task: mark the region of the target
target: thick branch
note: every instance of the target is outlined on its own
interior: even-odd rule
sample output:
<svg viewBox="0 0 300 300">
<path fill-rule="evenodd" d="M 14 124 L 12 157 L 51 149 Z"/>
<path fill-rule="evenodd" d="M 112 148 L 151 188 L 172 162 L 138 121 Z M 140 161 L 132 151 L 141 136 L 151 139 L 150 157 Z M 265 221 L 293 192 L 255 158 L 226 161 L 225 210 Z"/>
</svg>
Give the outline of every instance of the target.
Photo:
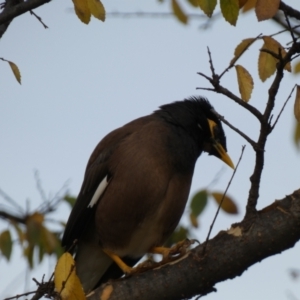
<svg viewBox="0 0 300 300">
<path fill-rule="evenodd" d="M 277 94 L 282 80 L 284 75 L 284 69 L 288 62 L 290 62 L 295 54 L 299 53 L 300 49 L 300 43 L 294 43 L 284 58 L 280 59 L 277 64 L 277 70 L 276 75 L 270 87 L 268 92 L 269 94 L 267 103 L 266 108 L 263 114 L 263 118 L 261 121 L 261 126 L 260 133 L 257 144 L 256 155 L 256 159 L 254 171 L 251 177 L 250 176 L 251 185 L 246 211 L 246 216 L 251 217 L 256 211 L 256 207 L 257 201 L 259 197 L 259 190 L 261 179 L 262 172 L 264 164 L 265 147 L 268 135 L 272 132 L 271 119 L 271 115 L 274 107 Z M 279 57 L 281 57 L 281 53 L 278 53 Z"/>
<path fill-rule="evenodd" d="M 0 25 L 12 20 L 14 18 L 20 15 L 29 11 L 45 4 L 51 1 L 52 0 L 29 0 L 25 2 L 23 2 L 8 9 L 3 11 L 0 15 Z"/>
<path fill-rule="evenodd" d="M 293 17 L 299 20 L 300 20 L 300 14 L 299 10 L 295 10 L 295 9 L 289 6 L 282 1 L 281 0 L 279 7 L 279 9 L 285 12 L 288 16 Z"/>
<path fill-rule="evenodd" d="M 11 214 L 5 211 L 0 211 L 0 218 L 16 222 L 20 224 L 25 224 L 26 222 L 26 215 L 25 217 L 21 217 L 16 215 Z"/>
<path fill-rule="evenodd" d="M 219 282 L 239 276 L 249 267 L 265 258 L 279 253 L 294 246 L 300 238 L 300 189 L 289 196 L 272 204 L 261 211 L 257 212 L 256 217 L 251 220 L 251 224 L 246 220 L 238 224 L 234 224 L 230 230 L 221 232 L 214 238 L 208 242 L 205 255 L 202 256 L 203 244 L 190 251 L 186 256 L 177 261 L 153 270 L 138 274 L 126 279 L 114 281 L 99 288 L 88 296 L 88 300 L 105 299 L 109 300 L 120 299 L 127 300 L 141 299 L 145 300 L 160 299 L 168 299 L 172 300 L 188 298 L 196 295 L 209 293 L 214 290 L 214 285 Z"/>
</svg>

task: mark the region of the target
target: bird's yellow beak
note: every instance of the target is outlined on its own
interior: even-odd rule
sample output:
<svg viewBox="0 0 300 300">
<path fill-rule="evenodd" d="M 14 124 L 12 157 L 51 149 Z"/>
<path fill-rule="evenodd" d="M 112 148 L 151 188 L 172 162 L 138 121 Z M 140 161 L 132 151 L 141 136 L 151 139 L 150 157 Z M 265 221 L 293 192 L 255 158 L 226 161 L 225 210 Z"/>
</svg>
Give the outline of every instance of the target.
<svg viewBox="0 0 300 300">
<path fill-rule="evenodd" d="M 223 147 L 219 142 L 215 141 L 213 144 L 213 146 L 220 156 L 220 159 L 224 162 L 229 166 L 234 169 L 235 167 L 230 157 L 227 153 Z"/>
</svg>

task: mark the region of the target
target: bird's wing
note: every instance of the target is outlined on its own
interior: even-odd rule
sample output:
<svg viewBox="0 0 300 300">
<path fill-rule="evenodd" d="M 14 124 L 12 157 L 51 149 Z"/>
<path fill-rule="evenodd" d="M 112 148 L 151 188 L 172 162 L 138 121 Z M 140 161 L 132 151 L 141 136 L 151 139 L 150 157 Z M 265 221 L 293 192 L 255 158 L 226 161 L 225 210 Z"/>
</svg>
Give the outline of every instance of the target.
<svg viewBox="0 0 300 300">
<path fill-rule="evenodd" d="M 62 246 L 68 251 L 72 252 L 74 241 L 79 239 L 85 232 L 89 223 L 94 222 L 94 213 L 102 192 L 103 192 L 106 186 L 112 178 L 113 174 L 110 174 L 109 159 L 119 144 L 136 130 L 148 122 L 149 117 L 147 116 L 135 120 L 113 131 L 103 138 L 96 147 L 89 160 L 87 165 L 83 183 L 76 202 L 69 217 L 62 240 Z M 103 186 L 101 191 L 101 182 Z"/>
</svg>

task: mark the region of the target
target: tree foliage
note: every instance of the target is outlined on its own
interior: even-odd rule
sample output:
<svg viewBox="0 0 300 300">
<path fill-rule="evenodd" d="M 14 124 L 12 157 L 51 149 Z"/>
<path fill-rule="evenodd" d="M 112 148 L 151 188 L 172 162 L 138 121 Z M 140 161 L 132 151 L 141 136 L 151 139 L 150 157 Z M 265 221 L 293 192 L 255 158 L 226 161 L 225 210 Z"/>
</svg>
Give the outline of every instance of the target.
<svg viewBox="0 0 300 300">
<path fill-rule="evenodd" d="M 257 140 L 251 138 L 228 121 L 222 116 L 218 115 L 221 120 L 239 134 L 251 145 L 255 155 L 255 166 L 250 179 L 251 183 L 245 218 L 238 224 L 232 225 L 231 229 L 218 234 L 214 239 L 209 239 L 189 252 L 177 263 L 167 265 L 157 270 L 152 270 L 99 288 L 87 299 L 97 299 L 105 294 L 106 299 L 170 299 L 179 299 L 199 294 L 204 295 L 213 291 L 216 283 L 239 275 L 250 266 L 263 259 L 292 247 L 300 238 L 299 230 L 300 220 L 299 212 L 300 202 L 299 190 L 279 201 L 277 201 L 260 211 L 256 209 L 265 156 L 266 139 L 273 131 L 287 102 L 295 89 L 294 112 L 297 121 L 294 134 L 295 146 L 300 147 L 300 94 L 298 85 L 291 91 L 279 114 L 273 118 L 273 110 L 278 92 L 285 72 L 293 72 L 296 76 L 300 71 L 300 62 L 296 60 L 300 53 L 299 33 L 297 30 L 300 19 L 300 12 L 279 0 L 222 0 L 218 1 L 204 0 L 170 0 L 172 14 L 183 24 L 187 24 L 192 17 L 183 10 L 186 5 L 192 6 L 197 13 L 203 13 L 212 21 L 218 8 L 225 21 L 234 26 L 238 25 L 238 19 L 247 11 L 254 9 L 258 21 L 275 20 L 285 29 L 281 34 L 290 34 L 292 43 L 287 47 L 282 46 L 278 32 L 271 35 L 260 35 L 256 37 L 245 37 L 236 47 L 227 67 L 220 74 L 216 73 L 212 56 L 208 48 L 208 61 L 211 71 L 210 75 L 199 72 L 200 76 L 208 82 L 211 86 L 198 88 L 222 94 L 244 108 L 259 121 L 260 127 Z M 54 299 L 85 299 L 75 272 L 76 266 L 72 257 L 61 249 L 59 237 L 64 227 L 63 221 L 58 221 L 59 230 L 51 230 L 47 221 L 47 216 L 55 211 L 62 201 L 72 206 L 77 198 L 66 194 L 47 201 L 35 210 L 28 212 L 18 206 L 12 199 L 2 192 L 2 198 L 17 209 L 18 213 L 12 213 L 6 208 L 0 211 L 0 216 L 9 226 L 0 233 L 0 249 L 2 256 L 10 260 L 13 246 L 21 247 L 30 267 L 34 267 L 34 255 L 37 254 L 40 263 L 46 255 L 56 255 L 59 259 L 54 272 L 54 281 L 40 282 L 34 297 L 39 298 L 45 295 Z M 190 226 L 180 225 L 167 243 L 171 245 L 185 238 L 190 237 L 192 228 L 197 228 L 202 213 L 210 200 L 215 201 L 223 212 L 230 214 L 236 214 L 238 210 L 234 199 L 225 193 L 207 188 L 199 190 L 190 200 L 188 210 Z M 246 66 L 238 63 L 239 59 L 249 54 L 257 58 L 258 64 L 257 72 L 261 81 L 265 82 L 268 78 L 272 78 L 269 88 L 269 94 L 263 113 L 251 104 L 251 95 L 255 87 L 253 78 Z M 23 13 L 30 12 L 45 26 L 41 18 L 31 10 L 52 0 L 7 0 L 0 15 L 0 37 L 5 33 L 11 21 Z M 104 22 L 106 17 L 106 11 L 100 0 L 72 0 L 77 17 L 85 24 L 89 24 L 92 16 Z M 223 76 L 235 68 L 237 83 L 240 95 L 236 95 L 221 84 Z M 0 58 L 4 62 L 8 63 L 17 81 L 21 84 L 21 73 L 16 64 L 5 58 Z M 173 283 L 180 281 L 181 272 L 186 272 L 188 280 L 179 285 Z M 261 49 L 253 55 L 252 45 L 261 43 Z M 238 258 L 239 264 L 234 263 L 232 257 Z M 12 235 L 17 236 L 17 242 L 13 242 Z M 291 23 L 291 17 L 296 21 L 296 25 Z M 221 256 L 220 249 L 226 249 Z M 172 287 L 166 290 L 165 285 Z M 219 265 L 223 265 L 221 273 Z"/>
</svg>

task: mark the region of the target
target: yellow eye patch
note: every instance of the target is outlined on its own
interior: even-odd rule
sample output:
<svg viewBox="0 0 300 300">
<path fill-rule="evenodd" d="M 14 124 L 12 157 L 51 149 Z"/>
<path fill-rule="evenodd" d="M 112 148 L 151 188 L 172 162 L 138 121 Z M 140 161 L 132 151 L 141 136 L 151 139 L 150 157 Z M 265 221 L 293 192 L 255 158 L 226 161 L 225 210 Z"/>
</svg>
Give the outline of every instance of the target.
<svg viewBox="0 0 300 300">
<path fill-rule="evenodd" d="M 214 129 L 217 125 L 215 122 L 209 119 L 207 119 L 208 121 L 209 126 L 211 134 L 211 137 L 214 138 L 215 138 L 214 134 L 215 130 Z"/>
</svg>

